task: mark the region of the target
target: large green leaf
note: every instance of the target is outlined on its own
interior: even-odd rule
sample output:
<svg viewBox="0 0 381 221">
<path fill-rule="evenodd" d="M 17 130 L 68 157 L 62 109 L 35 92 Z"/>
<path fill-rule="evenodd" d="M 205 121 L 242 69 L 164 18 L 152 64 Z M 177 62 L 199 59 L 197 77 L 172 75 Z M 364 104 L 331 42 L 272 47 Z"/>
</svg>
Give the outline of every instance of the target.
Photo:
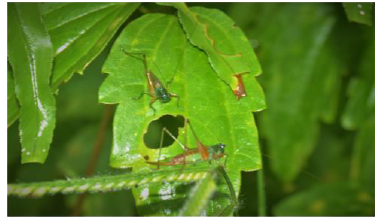
<svg viewBox="0 0 381 221">
<path fill-rule="evenodd" d="M 52 89 L 57 89 L 60 84 L 64 81 L 68 81 L 75 72 L 82 73 L 86 67 L 104 48 L 119 28 L 132 13 L 138 7 L 140 3 L 52 3 L 42 3 L 41 8 L 42 14 L 52 40 L 55 59 L 55 63 L 53 71 L 52 84 Z"/>
<path fill-rule="evenodd" d="M 352 157 L 351 174 L 351 178 L 355 181 L 361 185 L 365 187 L 370 191 L 374 193 L 375 191 L 375 129 L 375 117 L 373 113 L 368 119 L 363 121 L 363 122 L 359 128 L 358 133 L 356 137 L 354 145 L 354 149 Z"/>
<path fill-rule="evenodd" d="M 148 14 L 131 23 L 121 34 L 112 48 L 110 55 L 103 68 L 103 72 L 110 74 L 102 85 L 99 94 L 100 102 L 107 103 L 119 103 L 114 119 L 113 132 L 113 144 L 110 165 L 119 168 L 133 167 L 134 171 L 151 170 L 144 158 L 154 161 L 158 158 L 158 150 L 150 149 L 146 147 L 143 141 L 143 136 L 150 122 L 165 114 L 174 115 L 182 115 L 191 121 L 200 140 L 207 145 L 222 143 L 226 144 L 227 163 L 226 168 L 237 194 L 240 186 L 240 170 L 250 171 L 261 168 L 261 164 L 257 133 L 252 112 L 261 110 L 265 107 L 262 89 L 253 76 L 244 74 L 243 78 L 246 83 L 247 97 L 237 100 L 229 87 L 217 77 L 208 62 L 207 56 L 201 51 L 189 44 L 176 17 L 162 14 Z M 172 99 L 169 103 L 164 104 L 159 102 L 154 103 L 156 114 L 150 109 L 149 104 L 150 96 L 144 96 L 139 100 L 134 99 L 147 89 L 143 62 L 122 52 L 121 47 L 130 52 L 143 52 L 147 54 L 148 60 L 148 67 L 164 84 L 173 78 L 172 82 L 167 89 L 172 93 L 178 94 L 180 98 L 178 108 L 176 99 Z M 176 189 L 172 186 L 151 185 L 147 187 L 141 187 L 135 194 L 137 203 L 145 214 L 177 214 L 163 209 L 164 205 L 160 192 L 170 192 Z M 162 151 L 163 157 L 171 157 L 183 152 L 179 146 L 174 145 Z M 178 190 L 174 194 L 167 194 L 165 203 L 178 198 Z M 187 140 L 191 147 L 196 147 L 194 138 L 188 134 Z M 148 191 L 152 195 L 157 194 L 156 200 L 142 197 Z M 229 192 L 225 186 L 225 192 Z M 152 206 L 154 202 L 156 207 Z"/>
<path fill-rule="evenodd" d="M 287 182 L 293 180 L 299 173 L 308 157 L 311 153 L 315 144 L 319 129 L 319 118 L 323 115 L 326 121 L 333 121 L 335 114 L 335 104 L 327 104 L 327 99 L 338 95 L 337 83 L 340 78 L 336 61 L 332 60 L 333 56 L 327 56 L 327 40 L 335 24 L 335 19 L 332 15 L 332 5 L 320 4 L 296 4 L 261 4 L 237 6 L 233 12 L 234 17 L 240 18 L 244 12 L 255 14 L 246 24 L 251 36 L 259 41 L 259 56 L 264 74 L 260 79 L 266 89 L 266 95 L 268 108 L 260 119 L 261 127 L 263 134 L 267 139 L 271 158 L 271 168 L 280 180 Z M 330 109 L 327 113 L 323 113 L 326 109 Z M 252 10 L 244 8 L 249 6 Z"/>
<path fill-rule="evenodd" d="M 347 182 L 343 183 L 318 185 L 313 188 L 298 193 L 289 197 L 277 205 L 274 210 L 275 215 L 280 216 L 374 216 L 375 212 L 375 200 L 374 195 L 367 190 L 359 187 Z"/>
<path fill-rule="evenodd" d="M 374 3 L 370 2 L 366 3 L 366 2 L 361 2 L 356 3 L 343 3 L 343 6 L 345 10 L 348 20 L 354 22 L 360 23 L 372 26 L 374 19 L 374 8 L 373 10 Z"/>
<path fill-rule="evenodd" d="M 347 91 L 347 94 L 349 98 L 345 106 L 343 114 L 341 118 L 341 122 L 344 128 L 354 130 L 375 111 L 375 36 L 374 29 L 366 28 L 368 29 L 363 30 L 367 44 L 365 46 L 363 50 L 363 56 L 360 61 L 358 66 L 355 71 L 356 72 L 355 76 L 351 78 Z"/>
<path fill-rule="evenodd" d="M 15 92 L 14 83 L 11 67 L 9 63 L 7 65 L 7 123 L 8 127 L 12 125 L 17 119 L 19 117 L 20 111 L 18 102 L 16 96 Z"/>
<path fill-rule="evenodd" d="M 192 44 L 198 47 L 206 52 L 212 67 L 220 78 L 231 86 L 231 88 L 236 88 L 238 79 L 233 76 L 244 73 L 250 73 L 254 76 L 261 74 L 261 68 L 253 51 L 249 42 L 240 28 L 234 25 L 234 21 L 221 11 L 216 9 L 210 9 L 199 7 L 188 8 L 184 3 L 159 3 L 165 5 L 172 6 L 178 9 L 179 18 L 183 27 L 187 34 L 187 36 Z"/>
<path fill-rule="evenodd" d="M 22 154 L 21 163 L 37 162 L 43 163 L 47 157 L 53 135 L 53 131 L 55 126 L 55 101 L 49 85 L 53 58 L 53 51 L 49 36 L 43 24 L 38 4 L 34 3 L 8 3 L 8 54 L 9 60 L 13 68 L 16 94 L 20 104 L 20 135 L 22 147 Z"/>
</svg>

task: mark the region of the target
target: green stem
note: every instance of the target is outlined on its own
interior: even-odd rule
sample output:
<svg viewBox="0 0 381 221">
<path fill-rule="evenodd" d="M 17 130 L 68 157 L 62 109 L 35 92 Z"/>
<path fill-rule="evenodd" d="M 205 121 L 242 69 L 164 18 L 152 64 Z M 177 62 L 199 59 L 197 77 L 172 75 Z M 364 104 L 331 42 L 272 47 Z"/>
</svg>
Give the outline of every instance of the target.
<svg viewBox="0 0 381 221">
<path fill-rule="evenodd" d="M 50 195 L 58 193 L 69 194 L 78 194 L 90 192 L 106 192 L 132 188 L 141 185 L 149 183 L 176 182 L 187 183 L 203 179 L 210 171 L 210 167 L 204 168 L 190 168 L 180 171 L 178 170 L 154 171 L 143 173 L 129 173 L 118 175 L 97 176 L 91 178 L 67 180 L 63 180 L 47 182 L 26 183 L 16 184 L 8 184 L 8 196 L 28 197 L 40 197 L 46 195 Z"/>
<path fill-rule="evenodd" d="M 217 170 L 222 177 L 224 178 L 229 189 L 231 200 L 231 204 L 215 215 L 217 216 L 232 216 L 235 211 L 238 205 L 238 202 L 236 194 L 232 184 L 224 168 L 225 167 L 219 166 L 217 169 Z"/>
<path fill-rule="evenodd" d="M 258 212 L 259 216 L 266 216 L 266 202 L 265 189 L 264 174 L 263 169 L 257 172 L 258 188 Z"/>
</svg>

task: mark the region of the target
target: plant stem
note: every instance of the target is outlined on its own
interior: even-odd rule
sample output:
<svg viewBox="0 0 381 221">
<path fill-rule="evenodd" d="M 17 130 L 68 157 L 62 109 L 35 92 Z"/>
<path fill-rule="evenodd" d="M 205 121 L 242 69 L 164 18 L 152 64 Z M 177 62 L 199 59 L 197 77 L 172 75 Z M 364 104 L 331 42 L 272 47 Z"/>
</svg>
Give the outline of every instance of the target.
<svg viewBox="0 0 381 221">
<path fill-rule="evenodd" d="M 258 190 L 258 215 L 261 216 L 266 216 L 266 203 L 265 188 L 264 173 L 263 169 L 262 169 L 257 172 L 257 176 L 258 186 L 257 184 Z"/>
<path fill-rule="evenodd" d="M 113 114 L 114 107 L 111 105 L 106 105 L 104 111 L 100 125 L 98 131 L 95 144 L 92 153 L 85 175 L 87 177 L 88 177 L 92 176 L 95 170 L 96 165 L 99 158 L 100 153 L 102 149 L 105 138 L 105 136 L 109 122 Z M 81 194 L 77 199 L 76 205 L 73 212 L 72 216 L 77 216 L 81 214 L 82 207 L 86 194 Z"/>
</svg>

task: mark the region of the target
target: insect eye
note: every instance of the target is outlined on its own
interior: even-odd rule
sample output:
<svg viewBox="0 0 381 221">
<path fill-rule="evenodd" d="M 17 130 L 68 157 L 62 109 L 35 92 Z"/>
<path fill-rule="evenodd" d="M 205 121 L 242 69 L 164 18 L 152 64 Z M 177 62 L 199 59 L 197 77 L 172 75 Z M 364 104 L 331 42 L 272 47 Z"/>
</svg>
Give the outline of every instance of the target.
<svg viewBox="0 0 381 221">
<path fill-rule="evenodd" d="M 224 144 L 219 144 L 220 151 L 223 153 L 224 153 L 224 150 L 226 145 Z"/>
</svg>

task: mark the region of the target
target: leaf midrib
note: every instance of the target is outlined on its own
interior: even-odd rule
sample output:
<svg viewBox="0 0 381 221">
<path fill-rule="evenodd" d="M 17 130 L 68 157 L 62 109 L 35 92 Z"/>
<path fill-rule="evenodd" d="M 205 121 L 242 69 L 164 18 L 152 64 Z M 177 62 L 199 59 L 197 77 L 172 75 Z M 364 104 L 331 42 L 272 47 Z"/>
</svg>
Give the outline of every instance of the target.
<svg viewBox="0 0 381 221">
<path fill-rule="evenodd" d="M 66 21 L 55 26 L 50 28 L 49 31 L 52 31 L 65 25 L 72 22 L 77 20 L 81 18 L 89 15 L 94 14 L 109 7 L 113 7 L 118 4 L 113 4 L 115 5 L 105 5 L 90 11 L 88 11 L 85 13 L 72 18 Z M 67 6 L 69 4 L 66 4 L 45 15 L 46 16 L 47 16 L 57 10 L 63 9 L 62 8 Z"/>
</svg>

